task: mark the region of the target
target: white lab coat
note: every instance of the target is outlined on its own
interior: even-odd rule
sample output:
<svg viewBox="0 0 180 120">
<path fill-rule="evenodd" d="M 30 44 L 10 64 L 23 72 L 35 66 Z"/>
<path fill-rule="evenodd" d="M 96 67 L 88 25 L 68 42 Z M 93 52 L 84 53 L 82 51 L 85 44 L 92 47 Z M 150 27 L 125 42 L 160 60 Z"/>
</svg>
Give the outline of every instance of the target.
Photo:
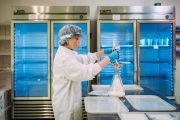
<svg viewBox="0 0 180 120">
<path fill-rule="evenodd" d="M 58 49 L 58 50 L 54 59 L 53 72 L 53 95 L 52 102 L 55 119 L 56 120 L 81 120 L 82 114 L 82 109 L 81 111 L 82 106 L 81 99 L 81 81 L 86 80 L 91 80 L 101 71 L 101 67 L 96 63 L 94 62 L 98 59 L 97 58 L 95 53 L 88 53 L 88 55 L 82 55 L 78 54 L 75 52 L 62 46 L 61 45 Z"/>
</svg>

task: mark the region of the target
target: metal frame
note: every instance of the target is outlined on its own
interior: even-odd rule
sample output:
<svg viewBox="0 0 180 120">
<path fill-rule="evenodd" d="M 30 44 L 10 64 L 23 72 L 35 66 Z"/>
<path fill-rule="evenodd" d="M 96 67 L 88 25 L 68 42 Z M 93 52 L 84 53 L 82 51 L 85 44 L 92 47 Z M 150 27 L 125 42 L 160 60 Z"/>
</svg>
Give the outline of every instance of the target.
<svg viewBox="0 0 180 120">
<path fill-rule="evenodd" d="M 126 23 L 132 23 L 133 24 L 133 28 L 134 34 L 133 32 L 134 38 L 134 42 L 133 40 L 134 44 L 133 50 L 134 54 L 134 83 L 137 83 L 137 64 L 136 66 L 137 62 L 136 64 L 137 59 L 136 55 L 137 56 L 136 50 L 137 46 L 136 39 L 136 21 L 134 20 L 120 20 L 116 21 L 108 20 L 98 20 L 97 23 L 97 50 L 100 51 L 100 23 L 117 23 L 121 24 Z M 100 74 L 98 75 L 99 77 L 98 78 L 98 82 L 96 83 L 100 84 L 99 78 L 100 76 Z"/>
<path fill-rule="evenodd" d="M 137 23 L 137 45 L 138 55 L 137 59 L 138 67 L 137 65 L 138 71 L 138 84 L 140 84 L 140 54 L 139 39 L 140 35 L 139 30 L 140 30 L 139 26 L 140 28 L 140 23 L 172 23 L 173 27 L 173 36 L 172 34 L 173 40 L 173 45 L 172 43 L 173 50 L 172 48 L 173 52 L 172 50 L 173 56 L 173 77 L 174 83 L 173 81 L 173 86 L 174 88 L 176 79 L 175 75 L 176 71 L 175 73 L 176 67 L 176 52 L 175 54 L 176 48 L 176 43 L 175 45 L 176 41 L 175 34 L 176 31 L 175 20 L 138 20 Z M 175 92 L 173 88 L 173 96 L 166 96 L 173 99 L 174 99 Z"/>
<path fill-rule="evenodd" d="M 76 23 L 86 23 L 87 25 L 87 33 L 90 33 L 90 20 L 60 20 L 58 21 L 51 21 L 51 78 L 52 79 L 50 80 L 53 80 L 53 76 L 52 71 L 53 73 L 53 68 L 54 54 L 54 32 L 53 27 L 54 29 L 54 23 L 73 23 L 71 24 Z M 87 45 L 88 48 L 88 52 L 90 52 L 90 34 L 88 34 L 87 38 L 88 36 L 88 44 L 87 42 L 88 46 Z M 89 87 L 90 83 L 88 80 L 88 85 Z M 53 90 L 52 89 L 51 96 L 53 94 Z M 52 84 L 52 82 L 53 81 L 51 81 L 51 86 Z"/>
<path fill-rule="evenodd" d="M 50 22 L 46 20 L 39 20 L 37 21 L 12 21 L 11 24 L 11 49 L 12 56 L 11 57 L 11 63 L 12 79 L 12 96 L 13 100 L 50 100 Z M 47 29 L 48 33 L 47 32 L 48 36 L 48 97 L 15 97 L 14 94 L 14 24 L 16 23 L 28 23 L 26 24 L 30 23 L 28 24 L 33 23 L 47 23 L 48 27 Z"/>
</svg>

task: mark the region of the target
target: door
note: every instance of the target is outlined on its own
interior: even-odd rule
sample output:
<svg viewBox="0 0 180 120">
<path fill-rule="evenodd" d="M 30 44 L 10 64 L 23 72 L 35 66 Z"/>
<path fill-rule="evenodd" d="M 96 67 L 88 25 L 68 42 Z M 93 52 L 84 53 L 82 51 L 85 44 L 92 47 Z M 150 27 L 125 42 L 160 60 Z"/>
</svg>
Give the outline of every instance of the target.
<svg viewBox="0 0 180 120">
<path fill-rule="evenodd" d="M 173 55 L 175 27 L 174 21 L 138 21 L 137 25 L 138 29 L 138 34 L 139 54 L 139 71 L 139 81 L 141 85 L 151 89 L 162 94 L 166 96 L 173 96 L 174 88 L 174 71 L 173 67 L 174 65 L 174 55 Z"/>
<path fill-rule="evenodd" d="M 51 59 L 52 57 L 52 66 L 53 64 L 53 60 L 57 51 L 58 47 L 59 47 L 58 42 L 59 41 L 58 34 L 59 31 L 64 25 L 71 24 L 78 26 L 82 29 L 82 36 L 80 44 L 80 46 L 76 51 L 81 54 L 86 54 L 90 51 L 89 48 L 90 50 L 89 44 L 90 46 L 89 41 L 90 43 L 89 38 L 90 40 L 89 35 L 90 33 L 89 20 L 77 21 L 73 20 L 75 21 L 71 21 L 65 20 L 67 21 L 52 21 L 51 25 L 52 35 L 51 34 L 52 38 L 52 44 L 51 48 L 52 54 Z M 88 81 L 84 80 L 82 83 L 82 96 L 86 96 L 89 88 L 88 86 L 88 84 L 89 86 Z"/>
<path fill-rule="evenodd" d="M 12 84 L 13 88 L 13 95 L 15 100 L 49 100 L 50 98 L 50 69 L 49 64 L 50 58 L 49 29 L 49 25 L 50 25 L 48 21 L 13 21 L 12 24 L 12 60 L 13 82 Z"/>
<path fill-rule="evenodd" d="M 136 44 L 135 40 L 136 34 L 136 29 L 135 31 L 136 26 L 135 21 L 111 21 L 99 20 L 97 24 L 98 28 L 98 50 L 101 50 L 114 47 L 113 46 L 113 43 L 118 44 L 120 47 L 120 62 L 126 62 L 129 64 L 125 64 L 120 68 L 119 73 L 122 79 L 123 84 L 131 84 L 136 83 L 136 70 L 137 72 L 136 63 L 136 55 L 135 48 Z M 100 72 L 99 79 L 99 84 L 111 84 L 114 72 L 114 70 L 111 64 L 109 64 Z"/>
</svg>

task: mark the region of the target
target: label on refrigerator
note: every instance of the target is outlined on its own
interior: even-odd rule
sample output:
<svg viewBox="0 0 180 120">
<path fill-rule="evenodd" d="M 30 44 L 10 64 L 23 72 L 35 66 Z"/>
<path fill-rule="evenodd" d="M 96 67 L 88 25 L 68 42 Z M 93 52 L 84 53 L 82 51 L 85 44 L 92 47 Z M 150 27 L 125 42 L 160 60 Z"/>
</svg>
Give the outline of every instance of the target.
<svg viewBox="0 0 180 120">
<path fill-rule="evenodd" d="M 120 15 L 112 15 L 112 20 L 120 20 Z"/>
</svg>

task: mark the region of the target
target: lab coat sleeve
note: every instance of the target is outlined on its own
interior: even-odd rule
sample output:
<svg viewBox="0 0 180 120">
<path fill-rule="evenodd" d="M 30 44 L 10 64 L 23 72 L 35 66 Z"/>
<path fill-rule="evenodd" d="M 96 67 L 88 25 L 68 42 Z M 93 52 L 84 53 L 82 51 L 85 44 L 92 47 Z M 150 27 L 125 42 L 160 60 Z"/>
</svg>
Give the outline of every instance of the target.
<svg viewBox="0 0 180 120">
<path fill-rule="evenodd" d="M 66 61 L 64 65 L 65 65 L 64 67 L 65 77 L 70 80 L 75 81 L 91 80 L 100 72 L 102 68 L 100 67 L 98 63 L 82 64 L 82 63 L 78 61 L 73 59 L 74 60 L 70 60 Z"/>
<path fill-rule="evenodd" d="M 79 55 L 80 58 L 82 63 L 84 64 L 95 63 L 98 59 L 96 55 L 96 53 L 89 53 L 86 55 Z"/>
</svg>

